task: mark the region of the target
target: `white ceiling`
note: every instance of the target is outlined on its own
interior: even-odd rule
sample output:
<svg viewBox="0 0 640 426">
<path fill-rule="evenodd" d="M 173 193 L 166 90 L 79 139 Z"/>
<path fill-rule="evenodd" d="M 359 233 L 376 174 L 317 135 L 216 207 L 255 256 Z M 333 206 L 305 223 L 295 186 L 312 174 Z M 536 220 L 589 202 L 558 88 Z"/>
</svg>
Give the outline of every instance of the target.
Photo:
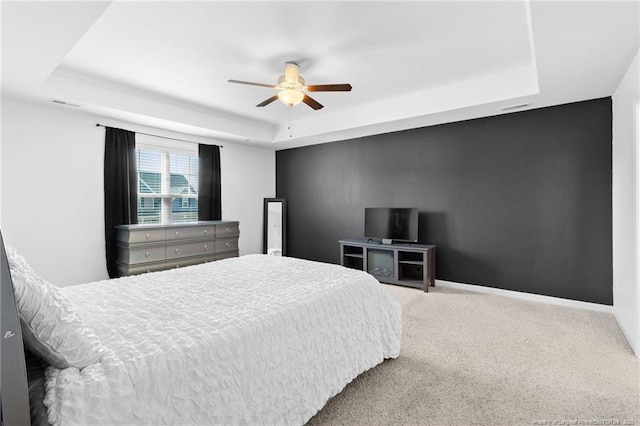
<svg viewBox="0 0 640 426">
<path fill-rule="evenodd" d="M 256 144 L 279 149 L 503 113 L 501 108 L 528 102 L 528 109 L 612 95 L 639 47 L 640 2 L 549 1 L 297 2 L 140 1 L 88 2 L 2 2 L 2 96 L 49 104 L 53 98 L 81 106 L 75 109 L 129 122 L 197 135 Z M 272 89 L 227 83 L 228 78 L 275 84 L 287 61 L 298 61 L 307 84 L 352 83 L 353 91 L 309 94 L 326 107 L 316 112 L 303 104 L 290 109 L 277 101 L 261 109 L 254 106 L 274 94 Z"/>
</svg>

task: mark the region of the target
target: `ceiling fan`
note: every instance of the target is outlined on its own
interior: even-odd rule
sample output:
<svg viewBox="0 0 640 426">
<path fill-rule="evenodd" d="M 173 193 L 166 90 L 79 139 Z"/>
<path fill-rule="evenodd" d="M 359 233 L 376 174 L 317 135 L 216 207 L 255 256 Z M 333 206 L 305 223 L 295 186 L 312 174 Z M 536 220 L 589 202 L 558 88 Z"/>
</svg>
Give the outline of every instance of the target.
<svg viewBox="0 0 640 426">
<path fill-rule="evenodd" d="M 291 107 L 303 102 L 313 109 L 316 110 L 323 108 L 323 105 L 307 95 L 305 92 L 324 92 L 351 91 L 352 87 L 350 84 L 334 84 L 306 85 L 304 80 L 299 74 L 299 65 L 294 62 L 290 61 L 285 63 L 285 69 L 284 74 L 279 77 L 277 85 L 273 85 L 236 80 L 231 79 L 227 82 L 269 88 L 278 90 L 277 94 L 256 105 L 258 107 L 263 107 L 268 105 L 278 99 L 285 104 Z"/>
</svg>

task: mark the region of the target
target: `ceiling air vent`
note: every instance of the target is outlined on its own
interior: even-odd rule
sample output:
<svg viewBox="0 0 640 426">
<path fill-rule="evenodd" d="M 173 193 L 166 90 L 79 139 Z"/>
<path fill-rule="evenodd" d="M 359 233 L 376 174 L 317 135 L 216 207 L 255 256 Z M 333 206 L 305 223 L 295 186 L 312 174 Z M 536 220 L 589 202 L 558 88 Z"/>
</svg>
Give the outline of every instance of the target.
<svg viewBox="0 0 640 426">
<path fill-rule="evenodd" d="M 523 108 L 529 106 L 529 103 L 523 103 L 521 104 L 514 105 L 502 107 L 499 109 L 502 111 L 509 111 L 511 110 Z"/>
<path fill-rule="evenodd" d="M 56 99 L 51 99 L 51 102 L 56 104 L 69 106 L 70 107 L 81 107 L 81 105 L 67 102 L 62 100 Z"/>
</svg>

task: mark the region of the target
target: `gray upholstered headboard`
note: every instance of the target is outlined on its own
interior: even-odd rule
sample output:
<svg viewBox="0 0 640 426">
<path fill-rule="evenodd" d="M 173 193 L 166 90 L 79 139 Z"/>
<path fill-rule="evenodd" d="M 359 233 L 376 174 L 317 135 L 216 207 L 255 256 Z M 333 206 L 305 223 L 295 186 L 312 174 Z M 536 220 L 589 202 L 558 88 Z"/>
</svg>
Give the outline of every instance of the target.
<svg viewBox="0 0 640 426">
<path fill-rule="evenodd" d="M 0 231 L 1 261 L 0 277 L 1 285 L 0 301 L 1 305 L 1 321 L 0 350 L 1 354 L 0 371 L 0 392 L 1 406 L 0 417 L 2 425 L 12 426 L 31 425 L 30 416 L 28 386 L 24 350 L 20 325 L 12 282 L 4 242 Z"/>
</svg>

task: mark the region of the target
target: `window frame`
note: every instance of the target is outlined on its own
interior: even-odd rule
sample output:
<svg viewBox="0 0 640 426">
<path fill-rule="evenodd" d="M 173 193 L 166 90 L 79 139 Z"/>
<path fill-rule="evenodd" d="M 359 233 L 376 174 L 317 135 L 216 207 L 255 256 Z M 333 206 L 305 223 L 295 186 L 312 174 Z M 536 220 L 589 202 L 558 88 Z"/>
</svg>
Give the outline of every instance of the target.
<svg viewBox="0 0 640 426">
<path fill-rule="evenodd" d="M 137 192 L 136 197 L 138 205 L 142 202 L 141 199 L 151 199 L 160 198 L 161 202 L 160 217 L 160 222 L 157 224 L 168 225 L 182 223 L 193 223 L 197 222 L 197 210 L 198 190 L 193 194 L 172 194 L 170 191 L 171 180 L 170 161 L 170 155 L 173 154 L 190 156 L 198 160 L 198 144 L 181 141 L 165 139 L 148 135 L 136 134 L 136 160 L 138 168 L 137 175 L 138 181 L 136 186 Z M 140 175 L 138 151 L 158 152 L 162 154 L 161 193 L 140 193 Z M 173 221 L 172 203 L 177 199 L 181 199 L 181 205 L 184 205 L 184 200 L 196 199 L 196 216 L 194 220 L 190 221 Z M 139 223 L 157 223 L 155 222 L 141 222 L 140 208 L 138 208 Z"/>
</svg>

